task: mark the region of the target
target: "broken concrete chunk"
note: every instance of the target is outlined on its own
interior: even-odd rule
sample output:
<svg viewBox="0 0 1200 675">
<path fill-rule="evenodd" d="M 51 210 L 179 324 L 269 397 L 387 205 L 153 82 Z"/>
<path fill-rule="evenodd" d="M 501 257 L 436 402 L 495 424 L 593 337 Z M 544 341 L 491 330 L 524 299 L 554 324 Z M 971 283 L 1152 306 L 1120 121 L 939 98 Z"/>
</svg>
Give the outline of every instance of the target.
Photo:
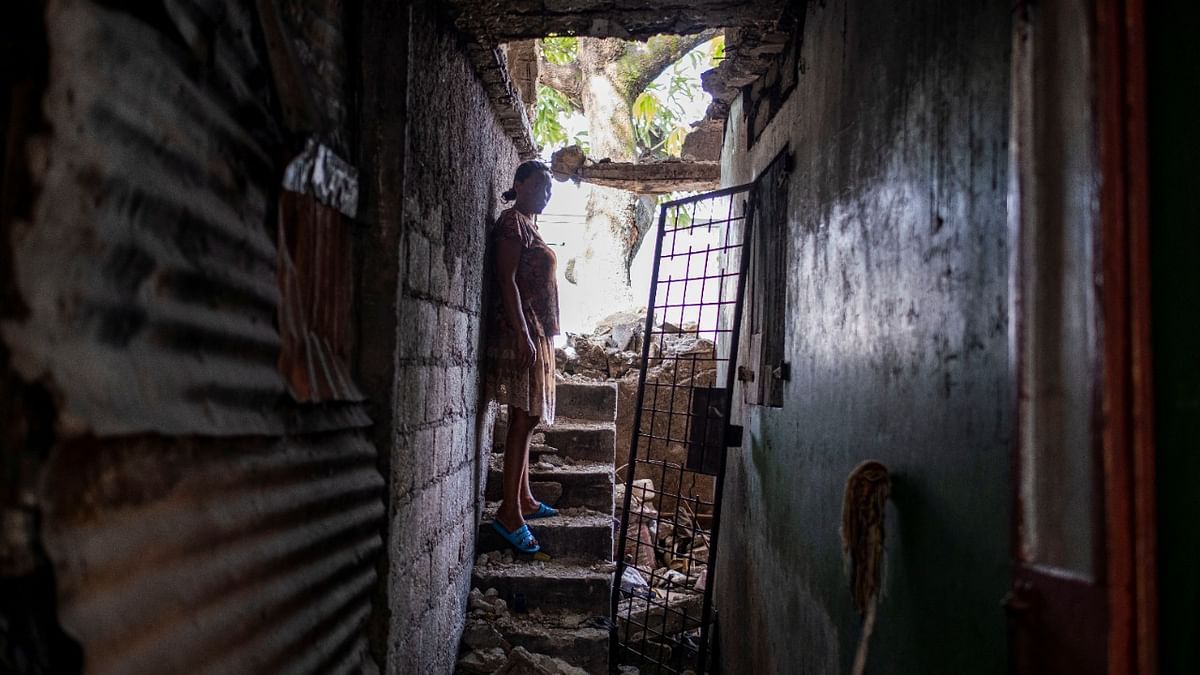
<svg viewBox="0 0 1200 675">
<path fill-rule="evenodd" d="M 474 675 L 489 675 L 505 665 L 508 659 L 504 650 L 498 647 L 488 649 L 471 651 L 458 660 L 456 672 Z"/>
<path fill-rule="evenodd" d="M 541 654 L 533 654 L 521 647 L 516 647 L 510 652 L 507 662 L 501 670 L 497 671 L 496 675 L 587 675 L 587 671 L 573 666 L 562 660 Z"/>
<path fill-rule="evenodd" d="M 486 621 L 476 621 L 469 624 L 464 630 L 462 640 L 463 644 L 475 651 L 489 650 L 498 647 L 507 652 L 510 646 L 504 639 L 499 631 L 490 623 Z"/>
</svg>

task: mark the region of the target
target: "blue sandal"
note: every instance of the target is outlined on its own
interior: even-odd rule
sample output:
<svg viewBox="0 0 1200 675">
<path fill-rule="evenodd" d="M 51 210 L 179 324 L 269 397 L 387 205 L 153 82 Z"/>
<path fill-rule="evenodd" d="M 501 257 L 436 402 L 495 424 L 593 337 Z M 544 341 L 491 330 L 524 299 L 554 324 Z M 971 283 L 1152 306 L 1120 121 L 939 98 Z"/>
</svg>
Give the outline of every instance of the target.
<svg viewBox="0 0 1200 675">
<path fill-rule="evenodd" d="M 543 502 L 539 502 L 539 506 L 537 510 L 531 514 L 524 516 L 526 520 L 553 517 L 559 515 L 559 511 L 552 507 L 551 507 Z"/>
<path fill-rule="evenodd" d="M 493 528 L 497 532 L 518 552 L 529 554 L 537 553 L 540 549 L 534 536 L 526 524 L 512 532 L 507 531 L 497 520 L 493 520 L 491 524 Z"/>
</svg>

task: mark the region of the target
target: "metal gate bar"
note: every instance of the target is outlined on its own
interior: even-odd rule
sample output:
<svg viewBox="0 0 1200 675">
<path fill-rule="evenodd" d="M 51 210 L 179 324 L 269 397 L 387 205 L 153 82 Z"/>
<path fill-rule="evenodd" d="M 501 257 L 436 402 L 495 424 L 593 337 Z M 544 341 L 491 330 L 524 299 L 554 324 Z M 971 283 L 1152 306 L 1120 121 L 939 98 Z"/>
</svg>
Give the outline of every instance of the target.
<svg viewBox="0 0 1200 675">
<path fill-rule="evenodd" d="M 661 207 L 646 321 L 643 332 L 641 361 L 624 495 L 612 603 L 611 667 L 634 665 L 643 673 L 705 672 L 712 622 L 716 544 L 727 447 L 732 439 L 729 421 L 748 255 L 742 254 L 752 227 L 752 206 L 743 199 L 752 192 L 749 184 L 668 202 Z M 627 568 L 634 568 L 650 586 L 649 593 L 622 584 Z M 726 383 L 715 386 L 723 366 Z M 648 381 L 649 369 L 657 369 L 654 381 Z M 703 590 L 694 588 L 702 578 Z"/>
</svg>

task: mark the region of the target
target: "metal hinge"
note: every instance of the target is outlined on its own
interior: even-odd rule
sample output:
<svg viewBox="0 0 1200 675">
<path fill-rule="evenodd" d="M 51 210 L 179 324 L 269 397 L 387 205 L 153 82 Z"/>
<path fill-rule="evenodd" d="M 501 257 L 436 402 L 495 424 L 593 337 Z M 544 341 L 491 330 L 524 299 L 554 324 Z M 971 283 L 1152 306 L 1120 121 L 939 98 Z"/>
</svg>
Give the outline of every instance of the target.
<svg viewBox="0 0 1200 675">
<path fill-rule="evenodd" d="M 725 447 L 741 447 L 744 430 L 742 426 L 730 424 L 726 428 Z"/>
<path fill-rule="evenodd" d="M 790 363 L 784 362 L 772 369 L 772 377 L 777 380 L 790 381 L 791 379 Z"/>
<path fill-rule="evenodd" d="M 755 382 L 755 371 L 745 366 L 738 366 L 738 380 L 742 382 Z"/>
</svg>

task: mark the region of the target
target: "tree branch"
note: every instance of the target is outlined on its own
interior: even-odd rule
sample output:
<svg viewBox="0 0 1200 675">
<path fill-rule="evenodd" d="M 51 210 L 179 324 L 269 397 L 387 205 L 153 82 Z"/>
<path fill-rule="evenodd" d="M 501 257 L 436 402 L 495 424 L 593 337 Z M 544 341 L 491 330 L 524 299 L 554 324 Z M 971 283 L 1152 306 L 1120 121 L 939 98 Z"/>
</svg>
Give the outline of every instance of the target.
<svg viewBox="0 0 1200 675">
<path fill-rule="evenodd" d="M 553 88 L 565 95 L 575 109 L 581 112 L 583 108 L 582 97 L 582 79 L 581 70 L 577 61 L 562 65 L 550 63 L 542 57 L 539 62 L 538 83 Z"/>
<path fill-rule="evenodd" d="M 658 35 L 651 38 L 644 43 L 631 43 L 625 55 L 621 58 L 618 69 L 619 77 L 619 86 L 627 99 L 631 101 L 665 70 L 697 46 L 722 34 L 722 29 L 711 29 L 694 35 L 682 36 Z"/>
</svg>

